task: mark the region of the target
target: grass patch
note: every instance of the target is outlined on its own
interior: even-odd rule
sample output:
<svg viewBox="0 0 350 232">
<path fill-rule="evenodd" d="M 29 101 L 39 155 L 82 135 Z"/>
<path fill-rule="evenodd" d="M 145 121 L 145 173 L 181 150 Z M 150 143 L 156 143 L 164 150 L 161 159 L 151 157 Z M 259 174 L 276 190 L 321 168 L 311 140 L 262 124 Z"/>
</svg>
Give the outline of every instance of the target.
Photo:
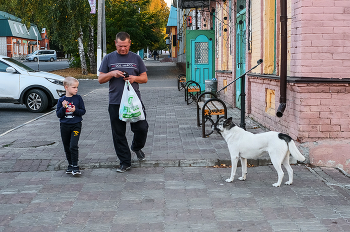
<svg viewBox="0 0 350 232">
<path fill-rule="evenodd" d="M 66 69 L 65 69 L 53 71 L 49 72 L 51 73 L 59 75 L 65 77 L 71 76 L 77 79 L 98 79 L 97 74 L 93 74 L 83 75 L 82 74 L 81 68 L 68 68 Z"/>
</svg>

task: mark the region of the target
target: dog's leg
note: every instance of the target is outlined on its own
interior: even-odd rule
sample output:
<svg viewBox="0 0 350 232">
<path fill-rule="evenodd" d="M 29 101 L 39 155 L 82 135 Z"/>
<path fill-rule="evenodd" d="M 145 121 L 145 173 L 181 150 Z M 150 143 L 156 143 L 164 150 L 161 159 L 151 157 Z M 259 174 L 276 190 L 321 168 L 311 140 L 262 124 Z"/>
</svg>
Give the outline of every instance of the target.
<svg viewBox="0 0 350 232">
<path fill-rule="evenodd" d="M 238 160 L 238 153 L 237 155 L 233 155 L 230 151 L 231 155 L 231 166 L 232 166 L 231 170 L 231 174 L 230 178 L 225 180 L 227 182 L 233 182 L 237 166 Z"/>
<path fill-rule="evenodd" d="M 287 171 L 289 177 L 289 181 L 285 182 L 286 185 L 291 185 L 293 182 L 293 170 L 290 165 L 289 162 L 289 151 L 288 153 L 285 157 L 283 161 L 283 164 Z"/>
<path fill-rule="evenodd" d="M 246 180 L 247 170 L 247 159 L 245 158 L 240 157 L 242 158 L 240 158 L 242 170 L 242 176 L 238 178 L 238 179 L 242 181 Z"/>
<path fill-rule="evenodd" d="M 272 185 L 275 187 L 279 187 L 281 184 L 284 174 L 284 173 L 281 167 L 281 162 L 275 162 L 277 161 L 273 162 L 272 162 L 275 169 L 276 169 L 278 176 L 278 181 Z"/>
</svg>

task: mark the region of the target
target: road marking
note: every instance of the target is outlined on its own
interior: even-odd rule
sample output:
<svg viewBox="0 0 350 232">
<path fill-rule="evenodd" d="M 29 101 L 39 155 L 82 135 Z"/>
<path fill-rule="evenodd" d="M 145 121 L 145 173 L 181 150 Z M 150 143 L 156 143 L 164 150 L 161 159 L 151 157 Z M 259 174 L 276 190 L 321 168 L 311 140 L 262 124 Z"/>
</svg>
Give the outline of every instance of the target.
<svg viewBox="0 0 350 232">
<path fill-rule="evenodd" d="M 7 131 L 2 134 L 0 134 L 0 138 L 1 137 L 19 128 L 23 127 L 23 126 L 39 119 L 49 114 L 50 114 L 56 110 L 53 110 L 49 112 L 38 117 L 26 122 L 25 123 L 14 128 Z"/>
</svg>

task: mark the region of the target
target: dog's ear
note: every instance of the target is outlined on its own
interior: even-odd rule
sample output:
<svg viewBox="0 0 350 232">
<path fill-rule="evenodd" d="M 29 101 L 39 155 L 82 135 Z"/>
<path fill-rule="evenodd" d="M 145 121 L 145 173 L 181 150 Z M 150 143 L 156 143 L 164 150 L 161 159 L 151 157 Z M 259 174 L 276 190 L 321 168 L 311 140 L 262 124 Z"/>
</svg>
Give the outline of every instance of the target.
<svg viewBox="0 0 350 232">
<path fill-rule="evenodd" d="M 227 119 L 226 119 L 223 124 L 224 127 L 230 126 L 232 123 L 232 117 L 231 117 Z"/>
</svg>

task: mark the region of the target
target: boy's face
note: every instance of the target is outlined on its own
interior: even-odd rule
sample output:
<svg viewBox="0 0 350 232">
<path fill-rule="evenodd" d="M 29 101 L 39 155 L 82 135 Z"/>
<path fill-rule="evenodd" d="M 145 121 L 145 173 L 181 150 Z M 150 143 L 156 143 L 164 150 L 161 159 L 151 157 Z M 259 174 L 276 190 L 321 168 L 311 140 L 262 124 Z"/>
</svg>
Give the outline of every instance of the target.
<svg viewBox="0 0 350 232">
<path fill-rule="evenodd" d="M 65 86 L 66 91 L 66 95 L 68 96 L 72 96 L 77 94 L 78 90 L 78 88 L 79 82 L 72 82 L 74 83 L 69 84 L 71 85 Z"/>
</svg>

